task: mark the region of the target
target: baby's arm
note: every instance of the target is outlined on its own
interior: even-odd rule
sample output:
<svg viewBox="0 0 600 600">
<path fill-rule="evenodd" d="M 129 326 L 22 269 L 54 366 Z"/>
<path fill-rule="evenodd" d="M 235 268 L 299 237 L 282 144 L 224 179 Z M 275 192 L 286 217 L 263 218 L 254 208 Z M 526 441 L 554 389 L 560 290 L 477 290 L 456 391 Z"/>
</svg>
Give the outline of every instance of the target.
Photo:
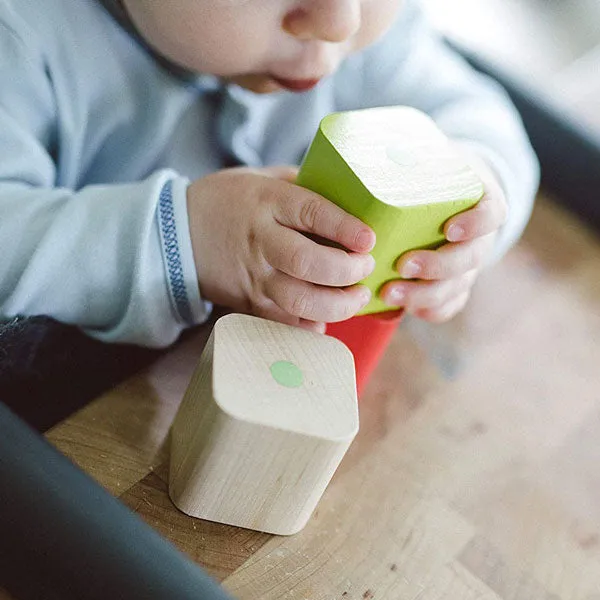
<svg viewBox="0 0 600 600">
<path fill-rule="evenodd" d="M 370 274 L 374 261 L 366 254 L 374 244 L 374 234 L 364 224 L 321 197 L 291 183 L 296 174 L 292 169 L 225 170 L 191 183 L 171 170 L 156 171 L 141 182 L 104 185 L 79 185 L 90 148 L 79 148 L 78 152 L 62 152 L 72 140 L 57 123 L 72 99 L 63 97 L 64 104 L 56 105 L 56 91 L 33 36 L 21 36 L 0 21 L 0 260 L 0 319 L 41 314 L 78 326 L 94 337 L 111 342 L 128 342 L 150 346 L 166 346 L 175 340 L 183 329 L 207 318 L 210 300 L 236 309 L 319 330 L 323 321 L 338 321 L 352 315 L 369 301 L 368 289 L 352 285 Z M 355 252 L 349 253 L 315 243 L 299 231 L 330 239 Z"/>
<path fill-rule="evenodd" d="M 530 216 L 539 177 L 537 161 L 525 134 L 520 118 L 506 94 L 495 82 L 477 73 L 459 56 L 450 49 L 428 25 L 416 0 L 406 0 L 399 20 L 380 42 L 365 52 L 361 73 L 363 94 L 359 106 L 410 105 L 428 113 L 466 156 L 483 180 L 486 188 L 486 196 L 479 206 L 449 221 L 445 227 L 448 243 L 436 252 L 413 252 L 401 258 L 397 267 L 403 275 L 421 280 L 388 285 L 382 292 L 391 305 L 403 306 L 424 319 L 442 322 L 457 313 L 465 304 L 477 275 L 483 265 L 502 256 L 519 238 Z M 421 266 L 420 272 L 409 272 L 409 260 L 412 266 Z M 348 99 L 346 108 L 355 108 Z"/>
<path fill-rule="evenodd" d="M 71 167 L 60 162 L 61 145 L 68 141 L 56 138 L 56 104 L 52 86 L 41 57 L 0 22 L 0 257 L 0 319 L 42 314 L 79 326 L 91 335 L 109 342 L 129 342 L 151 346 L 164 346 L 174 341 L 183 329 L 206 318 L 207 313 L 199 295 L 189 236 L 181 236 L 181 230 L 187 227 L 186 197 L 187 181 L 170 171 L 160 171 L 137 183 L 86 187 L 76 191 L 58 183 L 71 178 L 57 169 L 68 171 Z"/>
</svg>

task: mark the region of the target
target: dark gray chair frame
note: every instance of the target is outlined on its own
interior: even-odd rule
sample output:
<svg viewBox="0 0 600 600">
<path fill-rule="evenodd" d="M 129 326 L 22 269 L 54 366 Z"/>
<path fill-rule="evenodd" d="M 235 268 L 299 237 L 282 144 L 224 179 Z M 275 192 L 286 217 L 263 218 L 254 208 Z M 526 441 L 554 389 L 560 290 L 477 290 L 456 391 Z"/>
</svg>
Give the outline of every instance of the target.
<svg viewBox="0 0 600 600">
<path fill-rule="evenodd" d="M 134 600 L 232 600 L 229 596 L 196 565 L 82 471 L 0 403 L 0 585 L 18 600 Z"/>
</svg>

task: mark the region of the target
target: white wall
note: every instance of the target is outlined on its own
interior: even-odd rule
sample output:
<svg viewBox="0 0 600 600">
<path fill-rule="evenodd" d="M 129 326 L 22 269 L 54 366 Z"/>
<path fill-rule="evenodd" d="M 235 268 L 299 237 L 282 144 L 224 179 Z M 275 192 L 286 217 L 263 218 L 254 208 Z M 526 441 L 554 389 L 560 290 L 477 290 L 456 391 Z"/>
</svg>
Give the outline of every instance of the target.
<svg viewBox="0 0 600 600">
<path fill-rule="evenodd" d="M 445 32 L 503 65 L 508 65 L 519 73 L 542 80 L 566 68 L 574 61 L 600 43 L 600 0 L 422 0 L 435 23 Z"/>
<path fill-rule="evenodd" d="M 536 85 L 545 90 L 586 123 L 600 132 L 600 0 L 422 0 L 433 21 L 444 33 L 483 55 L 490 61 L 510 71 L 530 84 Z"/>
</svg>

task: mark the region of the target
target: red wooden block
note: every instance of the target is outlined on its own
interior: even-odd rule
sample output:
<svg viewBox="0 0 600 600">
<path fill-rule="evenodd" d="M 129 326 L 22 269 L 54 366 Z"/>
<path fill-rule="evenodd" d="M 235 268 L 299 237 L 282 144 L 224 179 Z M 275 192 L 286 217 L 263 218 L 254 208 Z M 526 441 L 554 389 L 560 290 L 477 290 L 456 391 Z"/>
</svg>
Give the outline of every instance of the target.
<svg viewBox="0 0 600 600">
<path fill-rule="evenodd" d="M 355 363 L 357 387 L 357 392 L 359 396 L 365 388 L 372 373 L 389 344 L 396 329 L 403 317 L 404 311 L 395 311 L 357 316 L 342 322 L 327 324 L 326 334 L 334 337 L 343 342 L 351 351 L 354 357 Z"/>
</svg>

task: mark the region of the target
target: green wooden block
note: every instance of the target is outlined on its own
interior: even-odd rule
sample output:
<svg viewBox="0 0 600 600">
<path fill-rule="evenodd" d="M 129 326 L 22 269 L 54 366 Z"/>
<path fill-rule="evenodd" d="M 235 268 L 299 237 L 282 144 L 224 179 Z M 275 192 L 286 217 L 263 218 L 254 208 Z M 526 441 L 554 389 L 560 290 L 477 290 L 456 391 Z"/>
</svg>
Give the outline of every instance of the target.
<svg viewBox="0 0 600 600">
<path fill-rule="evenodd" d="M 375 271 L 362 282 L 373 291 L 373 299 L 359 314 L 366 314 L 394 310 L 379 299 L 378 294 L 384 282 L 400 278 L 395 266 L 399 257 L 411 249 L 436 248 L 444 242 L 443 225 L 452 216 L 474 206 L 484 194 L 483 184 L 473 170 L 459 157 L 446 137 L 429 117 L 416 109 L 405 107 L 382 107 L 331 114 L 324 118 L 302 163 L 297 183 L 326 197 L 373 228 L 377 236 L 377 243 L 372 253 L 376 261 Z"/>
</svg>

